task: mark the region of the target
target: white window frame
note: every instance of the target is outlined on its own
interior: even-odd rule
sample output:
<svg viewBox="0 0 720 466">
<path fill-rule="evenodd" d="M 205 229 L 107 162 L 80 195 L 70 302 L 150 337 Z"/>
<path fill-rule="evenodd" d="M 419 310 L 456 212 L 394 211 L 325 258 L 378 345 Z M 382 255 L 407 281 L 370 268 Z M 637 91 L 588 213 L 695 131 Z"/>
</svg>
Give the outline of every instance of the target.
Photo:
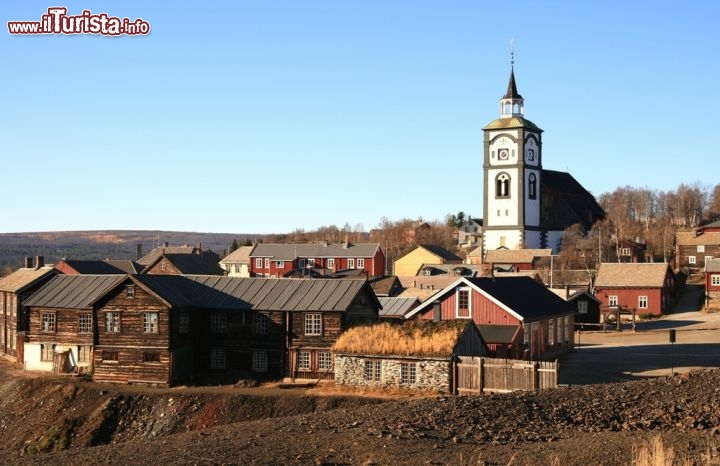
<svg viewBox="0 0 720 466">
<path fill-rule="evenodd" d="M 689 256 L 688 259 L 688 263 L 693 265 L 696 264 L 696 256 Z"/>
<path fill-rule="evenodd" d="M 317 352 L 318 355 L 318 371 L 332 371 L 334 366 L 333 357 L 333 353 L 324 351 Z"/>
<path fill-rule="evenodd" d="M 705 251 L 705 245 L 697 245 L 697 252 L 700 253 L 704 253 Z"/>
<path fill-rule="evenodd" d="M 256 258 L 255 261 L 255 265 L 256 269 L 262 269 L 263 259 L 261 258 Z"/>
<path fill-rule="evenodd" d="M 304 258 L 300 258 L 302 259 L 298 259 L 298 268 L 300 268 L 301 269 L 305 267 L 306 262 Z"/>
<path fill-rule="evenodd" d="M 460 319 L 461 318 L 468 319 L 472 319 L 472 293 L 470 287 L 461 287 L 456 289 L 456 318 Z M 461 293 L 467 293 L 467 315 L 461 315 L 460 301 Z"/>
<path fill-rule="evenodd" d="M 78 318 L 78 333 L 88 334 L 89 333 L 93 333 L 92 313 L 87 312 L 85 313 L 79 313 Z"/>
<path fill-rule="evenodd" d="M 588 312 L 588 301 L 583 300 L 579 300 L 581 301 L 578 301 L 578 314 L 587 314 Z"/>
<path fill-rule="evenodd" d="M 714 286 L 720 286 L 720 274 L 715 274 L 711 275 L 711 285 Z"/>
<path fill-rule="evenodd" d="M 284 261 L 280 260 L 276 260 L 275 263 L 276 270 L 277 269 L 284 269 Z"/>
<path fill-rule="evenodd" d="M 311 371 L 311 353 L 308 351 L 299 351 L 297 357 L 297 367 L 299 371 Z"/>
<path fill-rule="evenodd" d="M 330 258 L 328 259 L 327 260 L 327 268 L 332 269 L 335 267 L 335 260 L 334 258 Z"/>
<path fill-rule="evenodd" d="M 91 360 L 92 350 L 92 346 L 88 345 L 79 345 L 77 348 L 77 362 L 82 363 L 89 363 Z"/>
<path fill-rule="evenodd" d="M 322 313 L 306 313 L 305 316 L 304 335 L 309 336 L 322 336 L 323 330 Z"/>
<path fill-rule="evenodd" d="M 128 299 L 134 299 L 135 295 L 135 286 L 133 285 L 126 285 L 125 288 L 125 298 Z"/>
<path fill-rule="evenodd" d="M 624 248 L 620 248 L 620 255 L 623 256 L 630 256 L 631 254 L 631 249 L 626 247 L 622 247 Z"/>
<path fill-rule="evenodd" d="M 306 263 L 306 265 L 310 268 L 316 267 L 315 266 L 315 258 L 307 258 Z"/>
<path fill-rule="evenodd" d="M 252 371 L 257 372 L 266 373 L 268 370 L 268 360 L 267 351 L 258 350 L 253 352 L 252 361 Z"/>
<path fill-rule="evenodd" d="M 618 296 L 616 295 L 609 295 L 608 298 L 608 306 L 618 306 Z"/>
<path fill-rule="evenodd" d="M 52 343 L 44 343 L 40 345 L 41 350 L 40 361 L 48 361 L 53 362 L 56 344 Z"/>
<path fill-rule="evenodd" d="M 117 311 L 109 311 L 105 313 L 105 327 L 106 333 L 121 333 L 121 313 Z"/>
<path fill-rule="evenodd" d="M 356 262 L 357 268 L 358 269 L 364 269 L 365 265 L 365 259 L 363 258 L 358 258 Z"/>
<path fill-rule="evenodd" d="M 347 268 L 350 269 L 354 269 L 355 267 L 355 262 L 354 258 L 349 258 L 348 260 L 348 264 Z"/>
<path fill-rule="evenodd" d="M 264 261 L 264 268 L 266 269 L 270 269 L 270 258 L 265 258 Z"/>
<path fill-rule="evenodd" d="M 548 337 L 547 341 L 549 346 L 553 346 L 555 343 L 555 320 L 554 318 L 550 318 L 549 320 L 548 318 Z"/>
<path fill-rule="evenodd" d="M 417 364 L 413 362 L 401 362 L 401 384 L 406 385 L 417 385 Z"/>
<path fill-rule="evenodd" d="M 641 309 L 648 309 L 648 296 L 638 296 L 638 308 Z"/>
<path fill-rule="evenodd" d="M 159 312 L 143 312 L 143 333 L 155 333 L 155 334 L 159 332 Z"/>
<path fill-rule="evenodd" d="M 367 359 L 369 360 L 365 360 L 364 369 L 364 379 L 366 380 L 379 382 L 382 378 L 382 360 L 371 360 Z"/>
<path fill-rule="evenodd" d="M 41 315 L 41 332 L 46 333 L 55 333 L 57 328 L 56 323 L 56 312 L 43 312 Z"/>
</svg>

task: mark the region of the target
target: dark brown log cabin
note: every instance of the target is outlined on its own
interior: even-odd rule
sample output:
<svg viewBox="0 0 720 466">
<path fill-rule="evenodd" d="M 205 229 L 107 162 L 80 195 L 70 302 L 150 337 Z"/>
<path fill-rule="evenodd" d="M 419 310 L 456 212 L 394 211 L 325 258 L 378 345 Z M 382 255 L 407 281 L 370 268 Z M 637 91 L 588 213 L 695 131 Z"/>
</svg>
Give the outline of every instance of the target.
<svg viewBox="0 0 720 466">
<path fill-rule="evenodd" d="M 40 290 L 29 308 L 32 322 L 29 343 L 35 350 L 38 369 L 53 370 L 50 360 L 53 352 L 68 351 L 78 354 L 90 345 L 93 379 L 97 381 L 125 383 L 139 382 L 168 385 L 191 378 L 201 379 L 210 375 L 237 378 L 245 376 L 262 377 L 294 376 L 304 378 L 333 378 L 332 358 L 329 349 L 342 331 L 355 324 L 377 321 L 380 304 L 365 280 L 262 279 L 208 276 L 151 275 L 117 276 L 66 275 L 58 277 Z M 81 315 L 92 315 L 93 333 L 81 332 Z M 54 332 L 43 331 L 51 320 L 55 326 Z"/>
<path fill-rule="evenodd" d="M 245 374 L 250 373 L 256 376 L 333 379 L 333 359 L 329 349 L 344 330 L 358 324 L 377 321 L 380 304 L 366 281 L 353 279 L 264 279 L 204 276 L 191 278 L 199 285 L 193 294 L 201 328 L 205 329 L 199 348 L 200 364 L 212 372 Z"/>
<path fill-rule="evenodd" d="M 44 266 L 43 256 L 36 256 L 34 264 L 31 257 L 26 257 L 24 267 L 20 268 L 12 273 L 0 279 L 0 353 L 15 357 L 18 363 L 23 363 L 24 333 L 27 329 L 27 318 L 23 318 L 22 309 L 24 302 L 38 289 L 52 278 L 56 273 L 53 267 Z"/>
</svg>

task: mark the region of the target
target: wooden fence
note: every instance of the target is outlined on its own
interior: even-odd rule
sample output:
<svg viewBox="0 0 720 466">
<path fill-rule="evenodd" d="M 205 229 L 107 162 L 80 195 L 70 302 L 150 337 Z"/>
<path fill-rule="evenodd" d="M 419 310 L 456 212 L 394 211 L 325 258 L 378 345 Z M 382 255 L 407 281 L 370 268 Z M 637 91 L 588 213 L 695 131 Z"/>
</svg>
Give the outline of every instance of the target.
<svg viewBox="0 0 720 466">
<path fill-rule="evenodd" d="M 526 391 L 557 387 L 559 364 L 555 361 L 532 361 L 475 357 L 461 357 L 454 365 L 453 369 L 455 393 L 459 395 L 480 395 L 486 392 L 497 392 Z"/>
</svg>

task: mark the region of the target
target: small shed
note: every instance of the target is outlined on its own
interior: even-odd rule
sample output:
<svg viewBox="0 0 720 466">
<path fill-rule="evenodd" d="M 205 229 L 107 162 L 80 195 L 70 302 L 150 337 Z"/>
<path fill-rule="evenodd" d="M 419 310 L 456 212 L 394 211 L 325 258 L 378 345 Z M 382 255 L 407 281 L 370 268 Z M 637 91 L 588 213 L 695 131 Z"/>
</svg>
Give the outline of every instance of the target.
<svg viewBox="0 0 720 466">
<path fill-rule="evenodd" d="M 387 323 L 355 327 L 343 333 L 333 347 L 335 370 L 335 382 L 340 385 L 381 388 L 400 387 L 415 389 L 435 390 L 442 393 L 451 393 L 453 388 L 452 371 L 453 363 L 459 356 L 483 356 L 487 354 L 487 348 L 477 327 L 472 320 L 452 321 L 418 321 L 407 322 L 402 325 Z"/>
<path fill-rule="evenodd" d="M 599 324 L 601 315 L 600 308 L 602 302 L 589 292 L 581 291 L 570 296 L 567 300 L 574 308 L 576 312 L 575 316 L 576 328 L 581 327 L 585 324 Z"/>
</svg>

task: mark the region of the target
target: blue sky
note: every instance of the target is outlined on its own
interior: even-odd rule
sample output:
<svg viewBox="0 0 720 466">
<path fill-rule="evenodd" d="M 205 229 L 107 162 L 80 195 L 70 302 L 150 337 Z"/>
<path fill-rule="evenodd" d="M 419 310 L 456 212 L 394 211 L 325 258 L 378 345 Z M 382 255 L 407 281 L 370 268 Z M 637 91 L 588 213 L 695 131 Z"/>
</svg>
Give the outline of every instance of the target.
<svg viewBox="0 0 720 466">
<path fill-rule="evenodd" d="M 0 88 L 1 232 L 134 229 L 237 233 L 279 233 L 328 225 L 361 224 L 368 231 L 384 217 L 438 220 L 459 211 L 482 216 L 482 127 L 499 116 L 499 100 L 506 90 L 510 67 L 510 40 L 514 40 L 516 85 L 525 99 L 525 116 L 543 129 L 543 167 L 569 172 L 595 196 L 625 185 L 667 191 L 692 182 L 711 187 L 720 183 L 716 151 L 720 30 L 720 1 L 528 1 L 500 2 L 462 1 L 272 1 L 202 2 L 193 8 L 173 2 L 100 2 L 89 0 L 48 3 L 33 1 L 1 4 L 0 56 L 3 69 Z M 37 20 L 57 3 L 76 16 L 83 10 L 150 22 L 152 30 L 148 36 L 49 35 L 21 36 L 8 34 L 6 21 Z"/>
</svg>

